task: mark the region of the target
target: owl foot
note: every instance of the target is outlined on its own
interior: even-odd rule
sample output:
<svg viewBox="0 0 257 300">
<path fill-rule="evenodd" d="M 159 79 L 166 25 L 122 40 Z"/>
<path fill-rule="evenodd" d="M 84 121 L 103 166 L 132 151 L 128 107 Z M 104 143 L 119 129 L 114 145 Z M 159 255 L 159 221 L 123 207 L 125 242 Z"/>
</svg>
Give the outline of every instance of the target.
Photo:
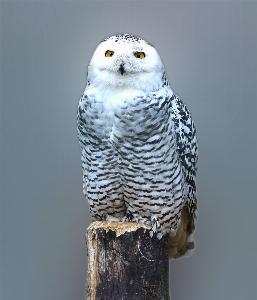
<svg viewBox="0 0 257 300">
<path fill-rule="evenodd" d="M 144 224 L 148 226 L 151 226 L 151 223 L 149 219 L 148 218 L 140 217 L 139 216 L 138 223 Z"/>
<path fill-rule="evenodd" d="M 134 217 L 134 215 L 132 214 L 133 213 L 128 210 L 125 216 L 125 221 L 133 221 Z"/>
<path fill-rule="evenodd" d="M 103 213 L 101 217 L 102 219 L 102 221 L 113 222 L 120 222 L 120 219 L 112 216 L 105 213 Z"/>
<path fill-rule="evenodd" d="M 156 228 L 159 227 L 159 223 L 157 218 L 155 217 L 157 216 L 152 215 L 154 216 L 151 216 L 152 231 L 155 232 L 156 232 Z"/>
<path fill-rule="evenodd" d="M 151 220 L 152 230 L 150 232 L 150 237 L 153 237 L 153 234 L 157 232 L 157 227 L 159 227 L 159 223 L 157 218 L 155 218 L 157 217 L 153 215 L 152 217 L 151 215 Z M 162 238 L 162 234 L 161 233 L 157 233 L 157 238 L 160 239 Z"/>
<path fill-rule="evenodd" d="M 138 222 L 138 220 L 136 216 L 129 210 L 128 210 L 126 214 L 122 219 L 122 222 L 126 222 L 126 221 L 130 222 L 135 221 L 133 222 Z"/>
</svg>

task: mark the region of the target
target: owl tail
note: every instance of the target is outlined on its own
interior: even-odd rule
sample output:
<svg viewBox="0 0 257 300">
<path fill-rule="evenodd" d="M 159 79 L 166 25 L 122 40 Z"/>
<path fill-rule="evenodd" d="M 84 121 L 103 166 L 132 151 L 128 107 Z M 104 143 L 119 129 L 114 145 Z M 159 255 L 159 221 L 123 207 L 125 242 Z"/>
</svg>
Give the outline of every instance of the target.
<svg viewBox="0 0 257 300">
<path fill-rule="evenodd" d="M 177 231 L 175 236 L 170 235 L 169 238 L 169 258 L 178 258 L 185 255 L 187 256 L 192 254 L 194 251 L 194 240 L 192 234 L 192 230 L 190 229 L 189 222 L 189 218 L 188 209 L 184 208 L 181 213 L 181 220 Z"/>
</svg>

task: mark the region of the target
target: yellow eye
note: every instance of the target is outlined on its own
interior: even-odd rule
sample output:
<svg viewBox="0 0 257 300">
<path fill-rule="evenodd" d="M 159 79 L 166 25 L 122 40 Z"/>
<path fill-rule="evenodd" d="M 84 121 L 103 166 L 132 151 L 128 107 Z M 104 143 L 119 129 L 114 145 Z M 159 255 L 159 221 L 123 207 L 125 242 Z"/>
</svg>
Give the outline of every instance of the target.
<svg viewBox="0 0 257 300">
<path fill-rule="evenodd" d="M 108 50 L 105 52 L 105 57 L 112 57 L 114 53 L 114 51 Z"/>
<path fill-rule="evenodd" d="M 135 52 L 134 55 L 136 58 L 140 58 L 141 59 L 145 58 L 145 53 L 143 52 Z"/>
</svg>

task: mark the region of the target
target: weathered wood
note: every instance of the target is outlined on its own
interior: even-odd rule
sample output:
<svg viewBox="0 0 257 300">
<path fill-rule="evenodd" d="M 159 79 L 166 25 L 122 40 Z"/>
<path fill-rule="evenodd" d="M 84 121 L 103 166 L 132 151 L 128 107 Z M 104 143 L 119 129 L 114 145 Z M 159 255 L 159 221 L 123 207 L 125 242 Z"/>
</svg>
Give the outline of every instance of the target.
<svg viewBox="0 0 257 300">
<path fill-rule="evenodd" d="M 87 300 L 148 300 L 152 299 L 161 300 L 169 300 L 168 272 L 169 268 L 168 253 L 168 240 L 167 235 L 160 240 L 158 240 L 155 234 L 151 239 L 149 232 L 150 228 L 142 224 L 138 224 L 133 222 L 93 222 L 86 231 L 86 236 L 88 255 Z"/>
</svg>

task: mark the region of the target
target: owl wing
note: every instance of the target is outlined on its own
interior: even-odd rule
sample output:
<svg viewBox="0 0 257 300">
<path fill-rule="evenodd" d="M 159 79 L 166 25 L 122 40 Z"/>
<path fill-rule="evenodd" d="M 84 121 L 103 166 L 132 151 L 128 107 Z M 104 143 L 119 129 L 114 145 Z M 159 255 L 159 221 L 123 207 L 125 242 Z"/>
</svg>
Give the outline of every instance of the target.
<svg viewBox="0 0 257 300">
<path fill-rule="evenodd" d="M 85 111 L 84 112 L 83 101 L 85 99 L 85 95 L 83 94 L 80 99 L 78 107 L 77 116 L 77 130 L 79 141 L 80 146 L 82 151 L 83 149 L 87 144 L 86 138 L 85 138 L 87 134 L 85 128 L 85 120 L 83 116 L 82 115 Z"/>
<path fill-rule="evenodd" d="M 77 131 L 78 135 L 79 143 L 80 146 L 82 151 L 88 144 L 88 135 L 86 129 L 86 121 L 83 115 L 84 112 L 85 114 L 85 110 L 88 105 L 87 102 L 87 90 L 89 89 L 90 85 L 89 79 L 88 81 L 87 79 L 87 84 L 85 89 L 79 101 L 77 113 Z"/>
<path fill-rule="evenodd" d="M 195 226 L 195 220 L 196 218 L 195 213 L 197 204 L 196 195 L 196 177 L 198 154 L 198 144 L 196 135 L 196 131 L 194 123 L 192 119 L 190 111 L 179 97 L 173 94 L 171 101 L 173 120 L 176 135 L 177 149 L 186 183 L 188 188 L 187 194 L 188 206 L 189 211 L 193 216 L 191 224 L 193 230 Z"/>
</svg>

